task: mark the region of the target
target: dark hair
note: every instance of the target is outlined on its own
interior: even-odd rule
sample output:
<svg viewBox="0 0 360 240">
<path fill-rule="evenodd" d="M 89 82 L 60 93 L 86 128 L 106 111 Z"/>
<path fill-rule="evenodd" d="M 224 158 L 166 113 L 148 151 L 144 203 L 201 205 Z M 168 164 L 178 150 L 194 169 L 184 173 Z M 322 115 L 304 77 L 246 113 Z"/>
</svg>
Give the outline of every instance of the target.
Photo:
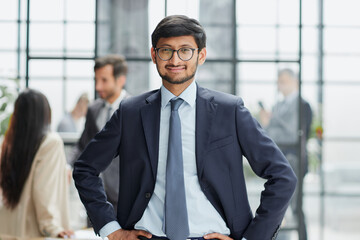
<svg viewBox="0 0 360 240">
<path fill-rule="evenodd" d="M 107 65 L 109 65 L 113 66 L 113 75 L 115 78 L 115 79 L 119 77 L 119 76 L 126 75 L 128 71 L 128 68 L 127 63 L 124 57 L 120 55 L 109 55 L 102 57 L 98 58 L 95 60 L 94 71 Z"/>
<path fill-rule="evenodd" d="M 173 15 L 164 18 L 156 27 L 152 34 L 152 44 L 153 48 L 156 48 L 157 43 L 160 38 L 164 38 L 182 36 L 186 36 L 190 35 L 194 37 L 199 49 L 199 51 L 205 47 L 206 47 L 206 35 L 205 31 L 199 22 L 196 20 L 183 15 Z"/>
<path fill-rule="evenodd" d="M 18 97 L 15 103 L 14 111 L 11 118 L 10 123 L 3 142 L 0 160 L 0 185 L 4 199 L 5 206 L 11 209 L 15 208 L 19 202 L 22 191 L 29 174 L 36 153 L 47 131 L 48 131 L 51 120 L 51 110 L 47 98 L 41 93 L 35 90 L 27 89 L 18 95 Z"/>
</svg>

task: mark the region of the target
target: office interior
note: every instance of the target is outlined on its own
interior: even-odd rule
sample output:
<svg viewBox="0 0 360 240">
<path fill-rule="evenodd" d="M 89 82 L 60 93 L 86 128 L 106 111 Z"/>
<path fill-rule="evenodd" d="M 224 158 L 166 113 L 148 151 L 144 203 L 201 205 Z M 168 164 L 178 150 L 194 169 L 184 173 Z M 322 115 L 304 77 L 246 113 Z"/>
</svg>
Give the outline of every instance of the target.
<svg viewBox="0 0 360 240">
<path fill-rule="evenodd" d="M 304 187 L 298 198 L 305 216 L 294 216 L 289 210 L 286 215 L 279 238 L 292 240 L 305 239 L 301 230 L 301 218 L 305 218 L 308 239 L 313 240 L 345 239 L 350 240 L 360 239 L 360 112 L 356 104 L 360 99 L 360 19 L 358 13 L 360 1 L 355 0 L 188 0 L 1 0 L 0 5 L 0 77 L 1 135 L 6 130 L 5 119 L 12 110 L 12 103 L 18 92 L 28 87 L 39 90 L 46 95 L 52 108 L 52 130 L 56 131 L 56 127 L 62 116 L 72 109 L 81 93 L 87 93 L 91 102 L 96 97 L 93 68 L 94 58 L 115 52 L 125 56 L 130 66 L 125 89 L 133 95 L 160 87 L 162 82 L 150 57 L 151 40 L 150 36 L 157 23 L 166 15 L 181 14 L 198 19 L 207 32 L 207 59 L 204 65 L 199 67 L 196 82 L 202 86 L 240 96 L 254 117 L 258 118 L 261 105 L 269 111 L 281 97 L 277 87 L 277 73 L 282 69 L 292 69 L 296 74 L 299 86 L 298 94 L 310 104 L 313 115 L 309 138 L 306 143 L 299 141 L 296 146 L 299 152 L 306 148 L 309 162 L 308 173 L 298 181 Z M 255 176 L 245 161 L 248 193 L 254 213 L 259 202 L 259 197 L 264 181 Z M 77 196 L 76 190 L 72 188 L 71 192 L 73 213 L 72 225 L 76 230 L 86 226 L 86 214 Z M 67 150 L 74 144 L 79 136 L 80 132 L 72 134 L 62 134 Z M 299 124 L 299 139 L 302 134 Z M 299 112 L 299 119 L 305 113 Z"/>
</svg>

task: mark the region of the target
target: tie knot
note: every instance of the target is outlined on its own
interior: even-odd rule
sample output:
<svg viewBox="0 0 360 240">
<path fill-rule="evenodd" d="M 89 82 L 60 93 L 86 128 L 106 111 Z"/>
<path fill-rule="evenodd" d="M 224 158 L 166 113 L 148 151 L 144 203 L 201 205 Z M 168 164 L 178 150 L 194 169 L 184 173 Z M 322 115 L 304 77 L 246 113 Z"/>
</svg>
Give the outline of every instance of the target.
<svg viewBox="0 0 360 240">
<path fill-rule="evenodd" d="M 170 100 L 171 104 L 171 110 L 173 111 L 177 111 L 182 103 L 183 103 L 184 100 L 180 98 L 178 98 L 174 99 L 176 98 Z"/>
</svg>

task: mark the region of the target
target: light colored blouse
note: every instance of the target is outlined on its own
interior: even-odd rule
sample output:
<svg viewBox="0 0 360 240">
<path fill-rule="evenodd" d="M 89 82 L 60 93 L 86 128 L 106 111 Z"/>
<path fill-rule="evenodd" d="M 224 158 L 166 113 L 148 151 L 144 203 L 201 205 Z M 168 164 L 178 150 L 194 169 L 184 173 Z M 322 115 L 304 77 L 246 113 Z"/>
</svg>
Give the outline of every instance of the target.
<svg viewBox="0 0 360 240">
<path fill-rule="evenodd" d="M 11 210 L 4 206 L 2 196 L 0 190 L 0 235 L 20 237 L 37 237 L 48 236 L 55 237 L 62 231 L 69 228 L 69 215 L 68 211 L 69 203 L 69 199 L 66 164 L 63 141 L 57 133 L 48 133 L 44 138 L 35 156 L 28 178 L 25 183 L 19 202 L 15 209 Z"/>
</svg>

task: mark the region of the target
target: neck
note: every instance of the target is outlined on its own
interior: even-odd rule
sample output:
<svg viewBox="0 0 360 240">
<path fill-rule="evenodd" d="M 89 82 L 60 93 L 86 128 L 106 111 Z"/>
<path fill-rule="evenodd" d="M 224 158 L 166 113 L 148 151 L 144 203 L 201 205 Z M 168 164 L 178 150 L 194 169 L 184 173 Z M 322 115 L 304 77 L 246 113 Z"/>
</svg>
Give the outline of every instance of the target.
<svg viewBox="0 0 360 240">
<path fill-rule="evenodd" d="M 179 96 L 194 80 L 194 78 L 181 84 L 174 84 L 167 82 L 169 81 L 163 80 L 162 79 L 163 86 L 172 93 L 176 96 Z"/>
<path fill-rule="evenodd" d="M 286 97 L 287 97 L 291 95 L 296 92 L 297 92 L 297 89 L 295 89 L 291 91 L 286 93 L 286 94 L 283 95 Z"/>
<path fill-rule="evenodd" d="M 113 95 L 107 99 L 105 100 L 110 104 L 111 104 L 115 102 L 121 94 L 122 90 L 118 91 L 120 92 L 117 92 Z"/>
</svg>

